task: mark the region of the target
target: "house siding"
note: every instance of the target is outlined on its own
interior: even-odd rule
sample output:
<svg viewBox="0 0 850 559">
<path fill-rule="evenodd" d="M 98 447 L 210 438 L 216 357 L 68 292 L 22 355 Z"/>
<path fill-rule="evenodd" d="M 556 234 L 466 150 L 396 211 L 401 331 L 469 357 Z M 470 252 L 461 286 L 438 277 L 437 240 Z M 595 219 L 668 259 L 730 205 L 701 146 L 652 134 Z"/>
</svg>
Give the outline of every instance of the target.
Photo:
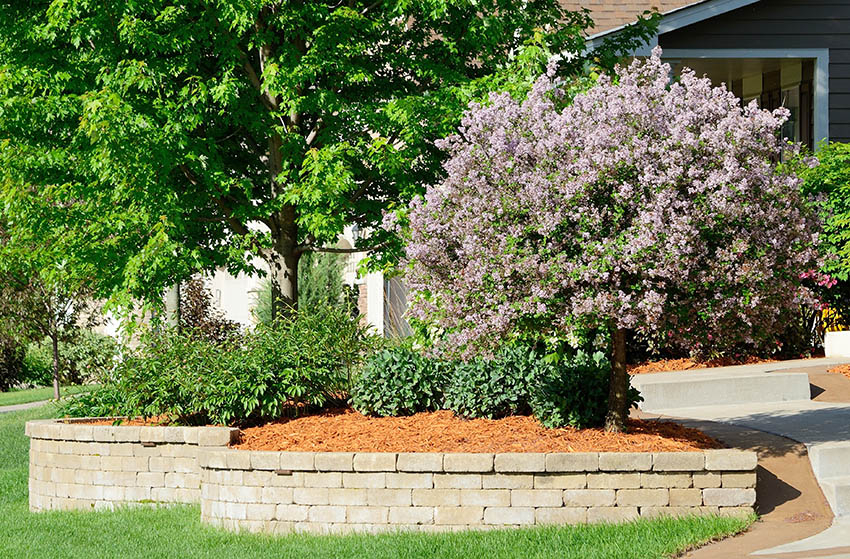
<svg viewBox="0 0 850 559">
<path fill-rule="evenodd" d="M 832 0 L 798 1 L 792 0 L 762 0 L 762 1 L 660 36 L 659 45 L 665 49 L 769 49 L 828 48 L 830 52 L 829 75 L 829 135 L 831 141 L 850 142 L 850 0 Z"/>
<path fill-rule="evenodd" d="M 657 10 L 664 13 L 696 2 L 694 0 L 590 0 L 578 1 L 562 0 L 561 5 L 568 10 L 575 11 L 582 8 L 589 9 L 595 25 L 588 33 L 592 35 L 634 22 L 639 15 L 648 10 Z"/>
</svg>

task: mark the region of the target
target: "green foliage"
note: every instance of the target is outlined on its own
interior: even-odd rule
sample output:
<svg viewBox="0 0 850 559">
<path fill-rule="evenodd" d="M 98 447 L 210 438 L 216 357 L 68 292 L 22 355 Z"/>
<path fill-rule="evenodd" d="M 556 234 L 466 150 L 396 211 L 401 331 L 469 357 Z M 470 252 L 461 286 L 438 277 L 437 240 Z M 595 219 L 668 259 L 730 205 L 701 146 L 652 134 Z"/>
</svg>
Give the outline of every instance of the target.
<svg viewBox="0 0 850 559">
<path fill-rule="evenodd" d="M 446 406 L 460 416 L 470 418 L 494 418 L 531 413 L 530 401 L 546 365 L 533 349 L 517 345 L 504 347 L 492 359 L 476 358 L 466 362 L 459 362 L 453 373 L 445 392 Z"/>
<path fill-rule="evenodd" d="M 346 259 L 342 255 L 330 253 L 307 253 L 301 257 L 298 268 L 298 306 L 301 311 L 328 306 L 339 306 L 350 309 L 353 304 L 349 299 L 350 296 L 347 287 L 343 281 L 343 275 Z M 258 291 L 254 295 L 254 306 L 252 313 L 258 323 L 269 323 L 273 320 L 272 301 L 272 284 L 269 278 L 261 280 Z"/>
<path fill-rule="evenodd" d="M 816 155 L 819 163 L 816 167 L 804 170 L 802 174 L 804 181 L 803 189 L 806 194 L 823 196 L 823 205 L 825 219 L 824 232 L 821 246 L 825 253 L 835 257 L 826 264 L 823 271 L 842 281 L 850 280 L 850 143 L 832 143 L 821 148 Z"/>
<path fill-rule="evenodd" d="M 578 350 L 573 355 L 542 369 L 542 373 L 531 401 L 532 412 L 543 425 L 550 428 L 556 428 L 569 426 L 578 428 L 603 425 L 607 410 L 610 372 L 612 367 L 605 353 L 598 351 L 591 354 L 583 350 Z M 642 400 L 637 390 L 630 387 L 628 397 L 628 408 Z"/>
<path fill-rule="evenodd" d="M 150 417 L 159 416 L 179 424 L 241 424 L 280 417 L 286 410 L 296 410 L 299 405 L 322 406 L 346 389 L 354 371 L 362 362 L 373 341 L 363 328 L 342 309 L 323 307 L 257 327 L 243 336 L 216 342 L 200 337 L 168 330 L 148 333 L 139 351 L 130 354 L 120 363 L 103 388 L 66 405 L 64 411 L 70 415 L 120 415 Z"/>
<path fill-rule="evenodd" d="M 114 366 L 119 350 L 118 342 L 110 336 L 99 334 L 89 330 L 80 330 L 75 337 L 68 341 L 59 341 L 60 370 L 60 384 L 77 384 L 83 382 L 99 381 L 107 376 Z M 27 383 L 38 386 L 44 386 L 52 383 L 53 369 L 52 343 L 46 338 L 38 342 L 34 342 L 27 345 L 24 361 L 24 378 Z"/>
<path fill-rule="evenodd" d="M 387 256 L 398 252 L 398 238 L 382 226 L 383 211 L 401 206 L 441 176 L 444 155 L 433 143 L 455 130 L 469 101 L 483 98 L 495 87 L 520 89 L 542 70 L 546 52 L 564 53 L 563 71 L 578 75 L 588 63 L 605 65 L 653 30 L 650 22 L 627 28 L 598 52 L 586 53 L 584 30 L 592 25 L 587 11 L 566 12 L 558 0 L 453 0 L 378 2 L 372 0 L 289 2 L 266 0 L 215 3 L 114 1 L 105 4 L 78 0 L 38 0 L 0 5 L 0 193 L 14 230 L 36 240 L 60 231 L 70 268 L 94 273 L 89 284 L 99 296 L 126 303 L 159 301 L 163 289 L 202 271 L 225 265 L 231 272 L 250 271 L 256 256 L 289 270 L 294 254 L 332 244 L 347 223 L 372 231 L 359 248 L 381 248 Z M 262 231 L 247 225 L 266 224 Z"/>
<path fill-rule="evenodd" d="M 437 359 L 424 357 L 421 353 L 406 346 L 399 346 L 382 350 L 372 356 L 367 362 L 362 373 L 355 378 L 350 391 L 350 403 L 357 410 L 364 414 L 383 416 L 403 416 L 425 411 L 434 411 L 444 408 L 444 389 L 448 382 L 452 367 L 451 363 Z"/>
<path fill-rule="evenodd" d="M 21 382 L 24 369 L 24 351 L 19 342 L 10 336 L 0 335 L 0 392 L 8 390 Z"/>
</svg>

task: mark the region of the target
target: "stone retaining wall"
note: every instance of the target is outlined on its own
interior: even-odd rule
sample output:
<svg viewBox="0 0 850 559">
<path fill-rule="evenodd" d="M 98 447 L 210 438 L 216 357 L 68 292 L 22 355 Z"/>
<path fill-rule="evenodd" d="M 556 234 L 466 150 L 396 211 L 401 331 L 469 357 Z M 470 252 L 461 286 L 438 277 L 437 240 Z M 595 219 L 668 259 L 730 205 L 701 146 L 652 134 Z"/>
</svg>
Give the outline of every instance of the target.
<svg viewBox="0 0 850 559">
<path fill-rule="evenodd" d="M 569 524 L 606 521 L 615 522 L 644 517 L 706 513 L 739 514 L 752 512 L 755 498 L 757 456 L 754 452 L 726 450 L 686 453 L 445 454 L 433 453 L 313 453 L 224 450 L 203 451 L 200 456 L 202 521 L 233 530 L 278 533 L 294 531 L 327 532 L 349 531 L 418 530 L 450 530 L 542 524 Z"/>
<path fill-rule="evenodd" d="M 225 448 L 239 431 L 225 427 L 153 427 L 92 425 L 84 420 L 40 420 L 27 422 L 26 433 L 30 438 L 29 493 L 30 509 L 34 511 L 51 510 L 112 508 L 117 504 L 168 502 L 197 503 L 200 499 L 200 470 L 198 464 L 199 448 Z"/>
</svg>

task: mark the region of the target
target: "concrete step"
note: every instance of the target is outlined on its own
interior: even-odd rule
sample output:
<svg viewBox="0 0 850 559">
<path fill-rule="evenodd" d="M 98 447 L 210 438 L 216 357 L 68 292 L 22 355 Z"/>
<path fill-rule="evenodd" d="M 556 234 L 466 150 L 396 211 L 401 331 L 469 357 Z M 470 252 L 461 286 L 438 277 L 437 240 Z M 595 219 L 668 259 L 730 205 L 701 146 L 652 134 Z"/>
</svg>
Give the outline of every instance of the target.
<svg viewBox="0 0 850 559">
<path fill-rule="evenodd" d="M 821 479 L 837 477 L 850 476 L 850 442 L 837 442 L 814 445 L 809 450 L 809 455 L 813 470 L 817 478 Z"/>
<path fill-rule="evenodd" d="M 727 369 L 712 369 L 635 375 L 631 377 L 631 384 L 640 391 L 644 399 L 640 406 L 645 411 L 661 410 L 673 408 L 810 400 L 811 394 L 808 376 L 805 372 L 764 372 L 736 367 Z"/>
<path fill-rule="evenodd" d="M 824 478 L 820 480 L 821 487 L 836 517 L 845 517 L 850 516 L 850 474 L 845 476 Z"/>
</svg>

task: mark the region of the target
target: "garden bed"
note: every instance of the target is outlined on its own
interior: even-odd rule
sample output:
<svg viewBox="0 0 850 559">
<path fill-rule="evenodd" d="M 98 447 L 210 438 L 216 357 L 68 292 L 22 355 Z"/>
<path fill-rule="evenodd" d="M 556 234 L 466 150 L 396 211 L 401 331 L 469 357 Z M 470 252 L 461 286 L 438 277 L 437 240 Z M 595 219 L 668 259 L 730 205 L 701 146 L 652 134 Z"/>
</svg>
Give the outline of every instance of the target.
<svg viewBox="0 0 850 559">
<path fill-rule="evenodd" d="M 745 356 L 741 357 L 725 357 L 702 361 L 690 358 L 664 359 L 627 365 L 628 373 L 632 375 L 650 373 L 681 371 L 710 368 L 781 362 L 783 359 L 764 358 L 755 356 Z M 801 357 L 798 359 L 806 359 L 823 357 L 822 353 L 808 357 Z"/>
<path fill-rule="evenodd" d="M 841 374 L 850 379 L 850 364 L 843 364 L 845 365 L 840 365 L 832 368 L 827 371 L 833 373 Z"/>
<path fill-rule="evenodd" d="M 515 416 L 496 420 L 480 419 L 467 420 L 459 418 L 449 411 L 421 413 L 406 417 L 368 417 L 348 408 L 286 420 L 282 420 L 243 430 L 237 448 L 244 450 L 335 452 L 591 452 L 683 452 L 720 448 L 719 442 L 699 431 L 669 422 L 630 420 L 628 434 L 608 433 L 600 429 L 547 429 L 531 416 Z"/>
</svg>

